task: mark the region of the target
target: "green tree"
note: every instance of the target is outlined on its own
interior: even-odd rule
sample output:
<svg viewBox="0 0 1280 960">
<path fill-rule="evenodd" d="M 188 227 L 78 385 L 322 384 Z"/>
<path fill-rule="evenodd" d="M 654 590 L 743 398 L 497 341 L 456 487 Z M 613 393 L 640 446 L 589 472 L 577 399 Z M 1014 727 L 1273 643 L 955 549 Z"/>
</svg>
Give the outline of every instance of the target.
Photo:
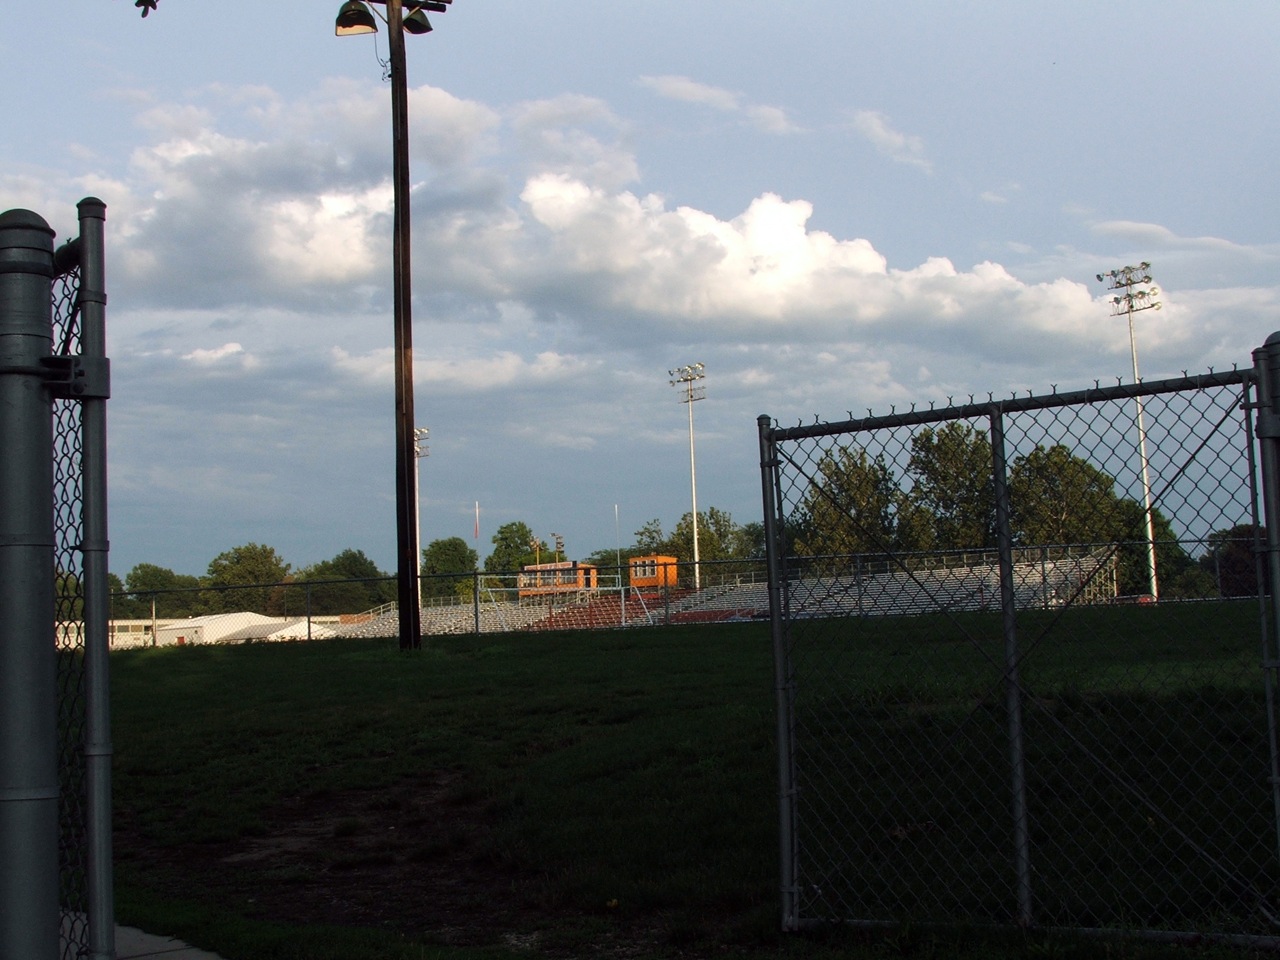
<svg viewBox="0 0 1280 960">
<path fill-rule="evenodd" d="M 1040 447 L 1016 460 L 1010 472 L 1011 515 L 1015 541 L 1024 545 L 1115 545 L 1118 561 L 1118 592 L 1122 595 L 1147 594 L 1150 589 L 1146 511 L 1140 503 L 1117 495 L 1113 478 L 1060 444 L 1048 448 Z M 1181 545 L 1169 519 L 1156 507 L 1152 512 L 1152 525 L 1156 547 L 1157 584 L 1161 597 L 1195 597 L 1210 595 L 1213 585 Z"/>
<path fill-rule="evenodd" d="M 362 612 L 382 605 L 395 598 L 395 585 L 362 550 L 348 548 L 331 559 L 314 564 L 299 571 L 294 582 L 315 583 L 309 590 L 310 613 L 318 615 L 327 615 Z"/>
<path fill-rule="evenodd" d="M 733 521 L 731 514 L 712 506 L 706 511 L 698 511 L 698 555 L 700 561 L 709 562 L 733 559 L 738 546 L 739 528 Z M 671 535 L 664 544 L 670 554 L 683 561 L 692 561 L 694 557 L 692 512 L 686 512 L 680 519 Z"/>
<path fill-rule="evenodd" d="M 738 527 L 733 552 L 735 558 L 755 560 L 762 560 L 765 556 L 765 533 L 764 524 L 760 521 L 752 521 Z"/>
<path fill-rule="evenodd" d="M 1228 529 L 1215 531 L 1209 535 L 1206 553 L 1200 558 L 1199 565 L 1214 584 L 1216 593 L 1223 597 L 1246 597 L 1256 595 L 1258 590 L 1256 545 L 1265 546 L 1265 529 L 1253 524 L 1241 524 Z M 1264 578 L 1269 576 L 1264 564 Z M 1264 579 L 1267 586 L 1270 594 L 1268 579 Z"/>
<path fill-rule="evenodd" d="M 284 593 L 278 586 L 288 579 L 290 568 L 272 547 L 255 543 L 249 543 L 221 553 L 210 562 L 204 586 L 211 588 L 208 604 L 215 610 L 231 611 L 246 610 L 270 615 L 284 612 Z M 257 590 L 233 589 L 248 586 L 259 586 Z"/>
<path fill-rule="evenodd" d="M 1212 578 L 1198 566 L 1179 541 L 1170 521 L 1158 508 L 1153 508 L 1152 519 L 1156 557 L 1157 589 L 1161 598 L 1192 598 L 1213 596 L 1215 590 Z M 1117 507 L 1120 527 L 1113 538 L 1119 543 L 1118 591 L 1120 595 L 1149 594 L 1150 588 L 1148 537 L 1145 508 L 1137 501 L 1127 498 L 1118 500 Z"/>
<path fill-rule="evenodd" d="M 470 596 L 472 591 L 472 574 L 478 567 L 478 554 L 460 537 L 454 537 L 434 540 L 423 550 L 423 578 L 421 590 L 423 598 Z"/>
<path fill-rule="evenodd" d="M 764 558 L 764 526 L 758 521 L 739 526 L 729 512 L 712 507 L 704 512 L 699 510 L 699 554 L 701 560 L 759 560 Z M 657 554 L 675 556 L 683 562 L 692 562 L 692 541 L 691 512 L 686 512 L 670 536 L 664 532 L 659 519 L 648 520 L 634 535 L 636 540 L 631 546 L 599 549 L 587 556 L 585 561 L 609 571 L 617 566 L 620 557 L 624 566 L 633 557 Z"/>
<path fill-rule="evenodd" d="M 939 429 L 925 428 L 913 438 L 909 468 L 914 483 L 910 495 L 912 503 L 925 512 L 918 518 L 923 522 L 928 518 L 932 525 L 931 546 L 940 549 L 984 549 L 995 545 L 995 510 L 992 452 L 988 436 L 957 420 Z M 922 532 L 915 539 L 927 539 Z"/>
<path fill-rule="evenodd" d="M 899 488 L 895 475 L 881 454 L 872 459 L 862 447 L 841 445 L 823 455 L 801 505 L 794 533 L 795 551 L 802 555 L 819 556 L 921 549 L 922 525 L 918 512 Z"/>
<path fill-rule="evenodd" d="M 635 555 L 671 554 L 671 546 L 659 519 L 655 518 L 645 523 L 640 529 L 635 532 Z"/>
<path fill-rule="evenodd" d="M 108 572 L 108 588 L 110 595 L 110 618 L 115 619 L 142 619 L 150 616 L 150 600 L 145 601 L 128 592 L 125 584 L 117 574 Z"/>
<path fill-rule="evenodd" d="M 551 560 L 550 552 L 545 542 L 535 539 L 530 527 L 521 520 L 501 525 L 491 539 L 494 547 L 484 563 L 484 570 L 488 573 L 518 572 L 522 567 L 540 560 Z M 537 549 L 532 545 L 537 542 Z"/>
<path fill-rule="evenodd" d="M 1114 479 L 1087 461 L 1072 454 L 1066 446 L 1060 444 L 1047 448 L 1040 446 L 1015 460 L 1009 475 L 1011 520 L 1015 542 L 1025 545 L 1078 545 L 1113 543 L 1122 538 L 1126 525 L 1114 488 Z"/>
<path fill-rule="evenodd" d="M 176 573 L 170 569 L 147 563 L 138 563 L 126 574 L 125 587 L 129 594 L 144 610 L 139 616 L 148 618 L 151 614 L 153 601 L 156 616 L 165 619 L 183 618 L 206 611 L 203 599 L 197 591 L 202 582 L 195 576 Z"/>
</svg>

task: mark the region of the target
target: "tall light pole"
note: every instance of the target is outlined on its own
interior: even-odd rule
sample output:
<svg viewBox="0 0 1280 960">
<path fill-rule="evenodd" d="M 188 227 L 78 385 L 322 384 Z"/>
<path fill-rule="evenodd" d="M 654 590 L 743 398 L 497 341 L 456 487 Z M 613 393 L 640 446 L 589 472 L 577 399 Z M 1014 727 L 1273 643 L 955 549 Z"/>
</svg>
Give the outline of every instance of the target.
<svg viewBox="0 0 1280 960">
<path fill-rule="evenodd" d="M 397 591 L 400 649 L 418 649 L 421 645 L 421 616 L 418 585 L 420 556 L 417 531 L 415 484 L 416 466 L 414 428 L 410 254 L 410 196 L 407 85 L 404 33 L 423 34 L 433 29 L 423 11 L 445 12 L 452 0 L 372 0 L 387 7 L 384 19 L 389 33 L 389 65 L 392 90 L 393 172 L 393 294 L 397 559 Z M 349 0 L 341 6 L 335 22 L 335 35 L 342 36 L 376 33 L 377 23 L 369 6 L 359 0 Z M 412 10 L 406 18 L 404 8 Z"/>
<path fill-rule="evenodd" d="M 669 371 L 671 386 L 682 386 L 684 391 L 681 401 L 688 406 L 690 460 L 691 468 L 693 554 L 695 590 L 700 590 L 700 568 L 698 514 L 697 508 L 693 402 L 705 399 L 705 387 L 697 384 L 705 378 L 705 365 L 700 362 L 680 367 Z"/>
<path fill-rule="evenodd" d="M 1134 313 L 1152 309 L 1159 310 L 1162 305 L 1156 298 L 1160 291 L 1154 286 L 1145 286 L 1153 283 L 1149 270 L 1151 264 L 1145 261 L 1136 266 L 1127 266 L 1097 276 L 1097 281 L 1108 283 L 1108 289 L 1119 292 L 1111 300 L 1112 316 L 1127 316 L 1134 384 L 1140 381 L 1133 317 Z M 1143 402 L 1138 395 L 1135 399 L 1147 542 L 1149 592 L 1153 600 L 1158 600 L 1157 563 Z"/>
<path fill-rule="evenodd" d="M 413 429 L 414 478 L 414 508 L 415 520 L 414 525 L 416 542 L 418 546 L 416 553 L 416 576 L 417 590 L 416 595 L 420 609 L 421 601 L 422 551 L 420 547 L 421 542 L 420 509 L 420 460 L 429 456 L 429 449 L 423 442 L 429 438 L 429 428 L 420 427 Z"/>
</svg>

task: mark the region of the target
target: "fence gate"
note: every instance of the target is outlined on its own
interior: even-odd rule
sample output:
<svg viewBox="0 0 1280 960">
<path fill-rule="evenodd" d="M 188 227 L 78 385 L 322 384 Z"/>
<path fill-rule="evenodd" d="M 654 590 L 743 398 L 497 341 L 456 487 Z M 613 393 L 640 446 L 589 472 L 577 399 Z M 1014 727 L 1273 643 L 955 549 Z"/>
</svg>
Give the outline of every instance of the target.
<svg viewBox="0 0 1280 960">
<path fill-rule="evenodd" d="M 1279 934 L 1273 613 L 1265 599 L 1277 553 L 1260 516 L 1260 483 L 1276 483 L 1270 353 L 1280 354 L 1280 334 L 1244 370 L 1044 396 L 1016 396 L 841 422 L 785 428 L 759 419 L 778 707 L 783 923 L 788 930 L 819 922 L 962 924 L 1270 937 Z"/>
<path fill-rule="evenodd" d="M 79 236 L 53 251 L 53 230 L 31 211 L 13 210 L 0 214 L 0 548 L 0 960 L 88 957 L 103 960 L 114 956 L 114 912 L 111 877 L 110 748 L 107 670 L 108 598 L 106 519 L 105 410 L 110 380 L 105 356 L 104 203 L 91 197 L 79 203 Z"/>
</svg>

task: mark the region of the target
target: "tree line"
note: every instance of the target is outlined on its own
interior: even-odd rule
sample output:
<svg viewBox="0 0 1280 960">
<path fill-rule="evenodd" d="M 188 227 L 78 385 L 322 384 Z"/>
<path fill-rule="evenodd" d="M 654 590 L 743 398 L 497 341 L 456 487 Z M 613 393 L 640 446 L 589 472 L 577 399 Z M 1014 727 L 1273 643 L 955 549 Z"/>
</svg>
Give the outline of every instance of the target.
<svg viewBox="0 0 1280 960">
<path fill-rule="evenodd" d="M 997 546 L 992 450 L 987 434 L 955 421 L 940 428 L 924 428 L 913 437 L 901 479 L 882 453 L 874 456 L 855 444 L 844 444 L 825 452 L 814 464 L 811 477 L 786 531 L 792 553 L 803 556 L 990 550 Z M 1141 503 L 1117 493 L 1115 479 L 1062 444 L 1041 445 L 1012 459 L 1007 476 L 1011 529 L 1014 546 L 1089 545 L 1101 548 L 1117 545 L 1119 589 L 1121 595 L 1148 593 L 1146 510 Z M 1252 526 L 1214 532 L 1203 555 L 1194 559 L 1179 541 L 1168 517 L 1153 506 L 1152 519 L 1161 597 L 1194 597 L 1247 594 L 1244 568 L 1252 569 Z M 1228 582 L 1222 583 L 1225 558 Z"/>
<path fill-rule="evenodd" d="M 995 549 L 996 525 L 991 446 L 986 434 L 957 421 L 940 428 L 924 428 L 913 437 L 901 478 L 885 458 L 848 443 L 825 452 L 814 464 L 808 485 L 787 521 L 785 535 L 790 553 L 811 557 Z M 394 581 L 360 550 L 346 548 L 331 559 L 295 570 L 269 545 L 248 543 L 216 555 L 203 576 L 184 575 L 150 563 L 138 563 L 123 580 L 112 574 L 113 615 L 121 619 L 151 616 L 174 617 L 250 609 L 279 614 L 328 614 L 357 612 L 395 601 Z M 1118 544 L 1119 593 L 1147 593 L 1146 527 L 1144 506 L 1117 493 L 1115 479 L 1062 444 L 1038 446 L 1011 461 L 1008 478 L 1013 539 L 1016 546 Z M 1153 514 L 1160 592 L 1163 597 L 1248 596 L 1256 591 L 1255 527 L 1248 524 L 1210 533 L 1202 555 L 1193 559 L 1175 534 L 1169 519 L 1156 507 Z M 447 602 L 471 596 L 474 573 L 508 574 L 534 563 L 573 559 L 566 544 L 537 536 L 523 520 L 499 526 L 484 561 L 461 536 L 434 540 L 423 549 L 422 594 L 426 602 Z M 700 561 L 757 563 L 764 558 L 764 528 L 758 521 L 739 525 L 727 511 L 712 507 L 697 514 Z M 640 555 L 669 555 L 686 564 L 693 560 L 693 517 L 687 511 L 669 532 L 657 518 L 642 525 L 629 546 L 600 549 L 577 558 L 607 570 Z M 59 579 L 59 595 L 66 593 L 65 575 Z"/>
<path fill-rule="evenodd" d="M 294 570 L 273 546 L 251 542 L 217 554 L 202 576 L 182 574 L 156 564 L 139 562 L 123 578 L 109 574 L 113 616 L 119 619 L 144 619 L 153 615 L 168 618 L 253 610 L 275 615 L 304 614 L 326 615 L 364 611 L 395 601 L 397 590 L 391 574 L 382 570 L 361 550 L 347 548 L 330 559 Z M 571 559 L 564 544 L 537 537 L 525 521 L 514 521 L 500 526 L 491 538 L 491 549 L 481 565 L 478 553 L 460 536 L 432 540 L 423 550 L 421 595 L 427 603 L 471 597 L 474 573 L 509 574 L 531 564 Z M 763 557 L 763 525 L 758 523 L 736 524 L 729 513 L 714 507 L 698 513 L 700 558 L 709 561 Z M 692 559 L 692 515 L 687 512 L 668 534 L 655 518 L 636 531 L 634 543 L 623 549 L 600 549 L 580 559 L 606 569 L 640 554 L 674 555 L 682 561 Z M 59 581 L 59 595 L 72 595 L 77 591 L 64 574 Z"/>
</svg>

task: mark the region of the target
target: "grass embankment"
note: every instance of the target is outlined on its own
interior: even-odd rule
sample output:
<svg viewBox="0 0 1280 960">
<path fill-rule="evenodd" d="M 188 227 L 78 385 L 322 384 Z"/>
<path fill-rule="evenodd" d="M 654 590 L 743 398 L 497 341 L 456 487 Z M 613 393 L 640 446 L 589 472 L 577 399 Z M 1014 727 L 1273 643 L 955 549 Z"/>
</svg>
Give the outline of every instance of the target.
<svg viewBox="0 0 1280 960">
<path fill-rule="evenodd" d="M 716 956 L 820 958 L 858 956 L 1165 956 L 1172 947 L 953 933 L 778 935 L 773 679 L 767 630 L 759 624 L 585 633 L 433 638 L 422 652 L 401 655 L 390 640 L 131 651 L 112 657 L 120 921 L 184 937 L 234 960 L 277 958 L 439 958 L 451 960 L 517 956 Z"/>
</svg>

